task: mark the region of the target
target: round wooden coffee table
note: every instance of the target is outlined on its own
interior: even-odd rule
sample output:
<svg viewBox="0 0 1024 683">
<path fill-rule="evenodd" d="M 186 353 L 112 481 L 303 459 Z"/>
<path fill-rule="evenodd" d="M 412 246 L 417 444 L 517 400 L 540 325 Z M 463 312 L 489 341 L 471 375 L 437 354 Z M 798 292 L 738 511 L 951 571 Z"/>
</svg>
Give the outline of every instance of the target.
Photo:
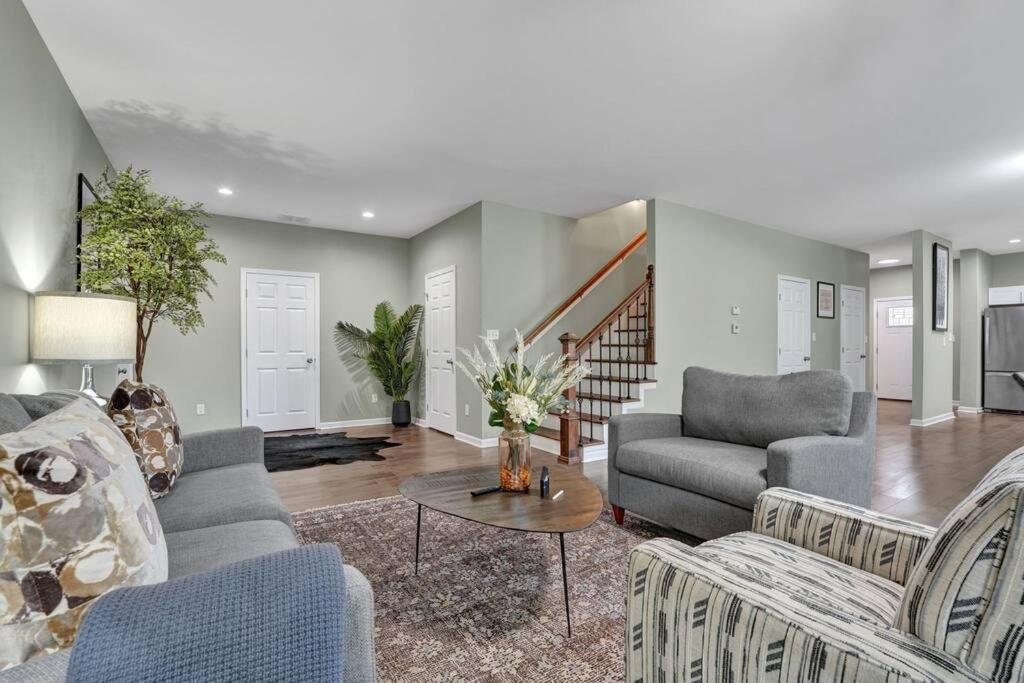
<svg viewBox="0 0 1024 683">
<path fill-rule="evenodd" d="M 472 490 L 498 485 L 497 465 L 411 476 L 398 487 L 401 494 L 417 504 L 417 521 L 415 551 L 415 572 L 418 576 L 418 567 L 422 512 L 423 507 L 481 524 L 519 531 L 559 534 L 562 575 L 568 633 L 571 638 L 571 625 L 565 551 L 565 534 L 588 528 L 600 515 L 604 505 L 598 486 L 576 469 L 558 466 L 550 468 L 551 488 L 549 497 L 542 499 L 539 495 L 540 467 L 534 468 L 532 478 L 534 483 L 529 493 L 496 492 L 476 497 L 469 495 Z M 560 489 L 565 491 L 557 500 L 551 499 Z"/>
</svg>

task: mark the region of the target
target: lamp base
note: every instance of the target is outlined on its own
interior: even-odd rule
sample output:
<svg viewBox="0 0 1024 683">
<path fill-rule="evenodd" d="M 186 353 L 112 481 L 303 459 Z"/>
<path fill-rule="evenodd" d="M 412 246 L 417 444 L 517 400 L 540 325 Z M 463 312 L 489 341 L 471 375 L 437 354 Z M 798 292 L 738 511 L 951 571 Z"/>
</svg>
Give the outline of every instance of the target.
<svg viewBox="0 0 1024 683">
<path fill-rule="evenodd" d="M 88 363 L 84 363 L 82 367 L 82 374 L 81 385 L 79 391 L 93 400 L 101 407 L 105 408 L 108 402 L 106 398 L 102 397 L 95 389 L 93 378 L 93 366 Z"/>
</svg>

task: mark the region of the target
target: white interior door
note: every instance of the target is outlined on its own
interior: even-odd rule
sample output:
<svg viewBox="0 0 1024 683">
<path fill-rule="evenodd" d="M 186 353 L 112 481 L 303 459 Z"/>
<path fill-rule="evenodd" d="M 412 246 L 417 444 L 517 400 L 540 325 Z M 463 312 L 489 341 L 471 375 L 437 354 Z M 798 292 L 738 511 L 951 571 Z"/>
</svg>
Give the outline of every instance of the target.
<svg viewBox="0 0 1024 683">
<path fill-rule="evenodd" d="M 811 311 L 810 280 L 780 275 L 778 281 L 778 374 L 785 374 L 811 369 Z"/>
<path fill-rule="evenodd" d="M 243 387 L 243 423 L 258 426 L 267 431 L 275 431 L 312 428 L 318 425 L 319 371 L 317 360 L 318 346 L 318 284 L 316 275 L 265 271 L 243 271 L 244 287 L 243 356 L 245 381 Z"/>
<path fill-rule="evenodd" d="M 851 379 L 855 391 L 866 391 L 866 362 L 867 358 L 866 339 L 866 294 L 864 288 L 845 285 L 841 285 L 840 297 L 841 317 L 840 323 L 841 353 L 840 359 L 841 371 Z"/>
<path fill-rule="evenodd" d="M 427 426 L 454 435 L 456 431 L 456 382 L 455 377 L 456 301 L 455 270 L 453 266 L 428 274 L 425 279 L 427 358 Z"/>
<path fill-rule="evenodd" d="M 879 398 L 903 400 L 912 400 L 913 347 L 913 298 L 875 300 L 875 343 L 876 393 Z"/>
</svg>

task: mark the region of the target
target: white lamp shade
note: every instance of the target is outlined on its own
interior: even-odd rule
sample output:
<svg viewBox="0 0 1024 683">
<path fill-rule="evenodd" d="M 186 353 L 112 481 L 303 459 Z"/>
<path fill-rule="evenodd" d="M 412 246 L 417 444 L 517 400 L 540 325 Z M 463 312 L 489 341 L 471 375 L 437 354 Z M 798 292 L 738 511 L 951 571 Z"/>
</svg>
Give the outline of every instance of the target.
<svg viewBox="0 0 1024 683">
<path fill-rule="evenodd" d="M 32 322 L 31 355 L 33 362 L 111 362 L 133 360 L 135 356 L 136 324 L 136 304 L 134 300 L 123 297 L 72 292 L 39 292 L 34 297 Z"/>
</svg>

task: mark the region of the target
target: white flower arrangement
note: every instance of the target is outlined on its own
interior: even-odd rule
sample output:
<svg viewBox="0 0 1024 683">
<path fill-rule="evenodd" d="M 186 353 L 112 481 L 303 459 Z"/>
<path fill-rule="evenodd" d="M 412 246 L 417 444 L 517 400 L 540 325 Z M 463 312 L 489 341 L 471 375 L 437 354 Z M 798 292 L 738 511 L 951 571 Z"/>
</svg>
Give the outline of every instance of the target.
<svg viewBox="0 0 1024 683">
<path fill-rule="evenodd" d="M 467 363 L 457 361 L 456 365 L 479 386 L 491 409 L 488 423 L 492 426 L 509 426 L 520 425 L 530 433 L 536 430 L 549 410 L 557 405 L 563 413 L 568 411 L 568 403 L 561 394 L 588 375 L 591 371 L 581 363 L 566 364 L 567 357 L 563 355 L 546 354 L 531 367 L 526 364 L 524 340 L 517 329 L 515 351 L 503 362 L 493 341 L 482 337 L 489 358 L 485 359 L 475 345 L 472 352 L 459 348 Z"/>
</svg>

